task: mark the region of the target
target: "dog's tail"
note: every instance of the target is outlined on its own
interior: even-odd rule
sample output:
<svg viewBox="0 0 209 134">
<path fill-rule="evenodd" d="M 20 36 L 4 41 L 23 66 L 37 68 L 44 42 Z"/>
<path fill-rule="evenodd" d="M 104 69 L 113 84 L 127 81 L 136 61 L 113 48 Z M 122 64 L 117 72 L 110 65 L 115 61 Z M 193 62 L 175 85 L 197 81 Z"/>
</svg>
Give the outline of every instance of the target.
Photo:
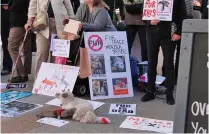
<svg viewBox="0 0 209 134">
<path fill-rule="evenodd" d="M 96 123 L 99 124 L 110 124 L 111 122 L 111 120 L 105 117 L 97 117 Z"/>
</svg>

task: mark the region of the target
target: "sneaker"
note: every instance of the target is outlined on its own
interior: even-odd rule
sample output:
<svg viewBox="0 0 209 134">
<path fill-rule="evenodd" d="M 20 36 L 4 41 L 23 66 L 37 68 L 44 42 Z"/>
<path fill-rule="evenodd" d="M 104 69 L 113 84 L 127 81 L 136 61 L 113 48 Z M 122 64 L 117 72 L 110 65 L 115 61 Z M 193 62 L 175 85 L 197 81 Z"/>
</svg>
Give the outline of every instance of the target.
<svg viewBox="0 0 209 134">
<path fill-rule="evenodd" d="M 175 104 L 175 100 L 174 99 L 173 94 L 167 94 L 166 96 L 167 104 L 170 105 L 174 105 Z"/>
<path fill-rule="evenodd" d="M 155 97 L 154 93 L 150 92 L 147 92 L 141 99 L 142 102 L 145 102 L 155 99 Z"/>
<path fill-rule="evenodd" d="M 6 70 L 2 70 L 1 73 L 2 76 L 9 75 L 10 73 L 10 71 Z"/>
<path fill-rule="evenodd" d="M 21 83 L 26 82 L 25 78 L 23 77 L 16 76 L 18 77 L 13 77 L 11 81 L 11 83 Z M 9 79 L 8 81 L 10 81 Z"/>
</svg>

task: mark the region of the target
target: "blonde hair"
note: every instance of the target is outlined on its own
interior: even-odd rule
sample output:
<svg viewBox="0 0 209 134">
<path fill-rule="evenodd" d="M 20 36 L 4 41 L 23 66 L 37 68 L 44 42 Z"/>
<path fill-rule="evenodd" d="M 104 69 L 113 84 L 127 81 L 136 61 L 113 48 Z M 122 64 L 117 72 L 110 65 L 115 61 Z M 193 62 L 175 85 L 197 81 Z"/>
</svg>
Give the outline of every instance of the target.
<svg viewBox="0 0 209 134">
<path fill-rule="evenodd" d="M 102 0 L 93 0 L 93 6 L 97 6 L 102 7 L 108 10 L 110 9 L 108 5 Z"/>
</svg>

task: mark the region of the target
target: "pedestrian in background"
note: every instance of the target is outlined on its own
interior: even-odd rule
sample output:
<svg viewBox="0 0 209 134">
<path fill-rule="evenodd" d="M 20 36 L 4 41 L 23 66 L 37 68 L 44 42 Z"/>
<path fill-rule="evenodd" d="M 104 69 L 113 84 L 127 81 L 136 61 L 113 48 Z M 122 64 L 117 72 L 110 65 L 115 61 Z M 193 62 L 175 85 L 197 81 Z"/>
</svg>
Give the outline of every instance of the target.
<svg viewBox="0 0 209 134">
<path fill-rule="evenodd" d="M 185 1 L 183 0 L 174 0 L 173 3 L 173 14 L 172 21 L 175 22 L 177 30 L 175 32 L 171 37 L 171 22 L 169 21 L 161 21 L 157 20 L 145 21 L 147 24 L 147 33 L 148 57 L 148 80 L 149 78 L 148 85 L 148 91 L 141 99 L 142 103 L 143 102 L 149 101 L 155 99 L 156 85 L 155 87 L 156 76 L 157 72 L 156 71 L 158 60 L 159 47 L 161 46 L 162 48 L 164 59 L 164 63 L 166 79 L 166 88 L 167 86 L 166 96 L 167 104 L 172 105 L 176 104 L 173 96 L 174 84 L 174 72 L 173 59 L 174 55 L 173 51 L 174 49 L 174 45 L 172 45 L 171 41 L 176 41 L 180 39 L 181 38 L 181 34 L 182 20 L 187 17 L 186 16 L 186 10 Z"/>
<path fill-rule="evenodd" d="M 4 6 L 4 9 L 2 5 L 1 14 L 1 38 L 2 42 L 3 54 L 3 70 L 2 68 L 1 74 L 2 76 L 10 74 L 10 73 L 12 69 L 12 60 L 9 53 L 8 48 L 8 39 L 10 26 L 9 25 L 9 15 L 8 6 Z"/>
<path fill-rule="evenodd" d="M 125 22 L 127 29 L 127 37 L 129 50 L 129 54 L 131 54 L 131 51 L 136 34 L 138 34 L 140 40 L 141 48 L 142 61 L 146 61 L 148 60 L 147 53 L 147 49 L 146 32 L 146 26 L 145 24 L 142 20 L 143 4 L 143 0 L 122 0 L 124 1 L 125 9 Z"/>
<path fill-rule="evenodd" d="M 21 58 L 17 59 L 18 57 L 19 51 L 19 47 L 20 47 L 22 43 L 21 43 L 24 37 L 25 33 L 24 25 L 27 21 L 27 10 L 29 5 L 29 1 L 27 0 L 11 0 L 8 9 L 10 13 L 10 31 L 8 41 L 8 49 L 12 59 L 13 63 L 13 66 L 18 59 L 18 61 L 16 65 L 16 70 L 17 76 L 13 76 L 12 80 L 11 78 L 11 83 L 17 83 L 24 82 L 28 81 L 28 74 L 32 73 L 31 72 L 31 65 L 27 65 L 31 63 L 32 58 L 30 44 L 29 46 L 28 40 L 25 41 L 23 55 L 24 53 L 24 63 L 23 63 Z"/>
<path fill-rule="evenodd" d="M 38 31 L 36 31 L 36 45 L 37 49 L 36 60 L 35 73 L 35 77 L 37 77 L 42 62 L 47 62 L 49 57 L 50 58 L 52 59 L 50 53 L 49 55 L 50 43 L 50 37 L 52 33 L 56 33 L 61 34 L 64 28 L 62 21 L 65 18 L 72 18 L 74 17 L 74 13 L 70 0 L 30 0 L 30 4 L 28 10 L 28 20 L 25 26 L 25 29 L 27 29 L 31 28 L 35 18 L 37 14 L 38 13 L 42 11 L 46 11 L 48 15 L 46 16 L 49 21 L 48 25 L 45 29 Z"/>
</svg>

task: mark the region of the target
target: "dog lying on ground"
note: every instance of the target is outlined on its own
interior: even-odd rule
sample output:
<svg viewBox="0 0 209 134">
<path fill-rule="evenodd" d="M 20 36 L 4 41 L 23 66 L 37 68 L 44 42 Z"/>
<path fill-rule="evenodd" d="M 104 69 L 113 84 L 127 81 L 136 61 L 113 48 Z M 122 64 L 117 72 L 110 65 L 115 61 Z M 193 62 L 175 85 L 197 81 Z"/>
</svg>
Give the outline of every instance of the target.
<svg viewBox="0 0 209 134">
<path fill-rule="evenodd" d="M 97 117 L 94 112 L 93 106 L 86 100 L 75 97 L 74 96 L 71 92 L 66 92 L 62 93 L 58 93 L 57 92 L 56 97 L 60 99 L 62 107 L 62 109 L 66 110 L 67 112 L 65 113 L 69 113 L 72 114 L 73 112 L 73 115 L 69 115 L 67 116 L 72 116 L 72 119 L 78 121 L 82 122 L 83 123 L 90 123 L 106 124 L 110 124 L 111 122 L 108 118 L 104 117 Z"/>
</svg>

